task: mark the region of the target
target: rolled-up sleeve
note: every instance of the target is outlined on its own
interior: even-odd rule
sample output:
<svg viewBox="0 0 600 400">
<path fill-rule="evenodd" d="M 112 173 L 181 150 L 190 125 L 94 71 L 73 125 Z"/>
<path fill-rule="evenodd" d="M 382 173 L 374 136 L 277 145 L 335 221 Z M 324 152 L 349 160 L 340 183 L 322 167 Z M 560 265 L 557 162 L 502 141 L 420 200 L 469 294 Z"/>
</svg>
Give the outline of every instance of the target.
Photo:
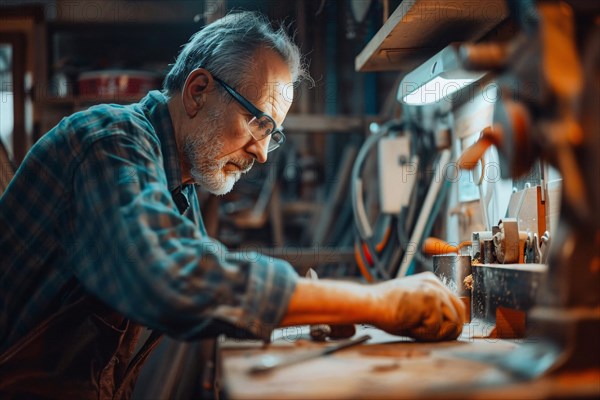
<svg viewBox="0 0 600 400">
<path fill-rule="evenodd" d="M 85 150 L 73 178 L 74 223 L 69 255 L 74 274 L 88 291 L 129 318 L 177 338 L 192 339 L 205 335 L 207 329 L 215 322 L 231 325 L 247 335 L 266 340 L 284 316 L 298 276 L 287 262 L 254 252 L 231 253 L 219 242 L 203 235 L 192 221 L 179 214 L 169 192 L 160 154 L 150 144 L 117 132 L 95 142 Z"/>
</svg>

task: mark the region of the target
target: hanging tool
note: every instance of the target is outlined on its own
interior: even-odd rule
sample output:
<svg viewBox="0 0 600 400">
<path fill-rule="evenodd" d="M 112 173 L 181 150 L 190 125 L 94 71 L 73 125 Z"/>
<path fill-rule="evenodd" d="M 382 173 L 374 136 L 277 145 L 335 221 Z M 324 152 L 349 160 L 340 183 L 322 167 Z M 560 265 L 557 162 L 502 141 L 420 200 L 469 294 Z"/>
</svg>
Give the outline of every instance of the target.
<svg viewBox="0 0 600 400">
<path fill-rule="evenodd" d="M 483 182 L 485 174 L 485 160 L 484 155 L 491 146 L 499 146 L 502 142 L 502 138 L 501 134 L 490 127 L 486 127 L 480 132 L 480 136 L 478 140 L 468 148 L 464 150 L 457 162 L 459 168 L 465 170 L 473 170 L 473 176 L 476 181 L 480 197 L 480 201 L 483 221 L 487 230 L 491 229 L 490 217 L 488 208 L 494 185 L 494 181 L 487 182 L 487 190 L 484 194 L 483 186 Z M 478 178 L 475 178 L 476 172 L 476 165 L 481 164 L 481 170 Z"/>
</svg>

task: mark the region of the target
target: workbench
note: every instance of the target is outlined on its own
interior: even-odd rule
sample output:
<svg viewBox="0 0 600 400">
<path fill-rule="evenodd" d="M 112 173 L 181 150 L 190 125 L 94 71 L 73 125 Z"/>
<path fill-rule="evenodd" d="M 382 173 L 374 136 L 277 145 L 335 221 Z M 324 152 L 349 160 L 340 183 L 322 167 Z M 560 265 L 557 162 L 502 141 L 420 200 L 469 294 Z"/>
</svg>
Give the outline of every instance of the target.
<svg viewBox="0 0 600 400">
<path fill-rule="evenodd" d="M 353 399 L 368 398 L 387 399 L 474 398 L 493 399 L 600 398 L 600 374 L 596 371 L 539 378 L 531 381 L 519 380 L 512 374 L 490 362 L 477 361 L 479 354 L 485 360 L 488 355 L 498 355 L 518 349 L 530 339 L 507 340 L 483 338 L 480 324 L 467 325 L 458 341 L 435 343 L 417 343 L 408 338 L 393 336 L 370 326 L 358 325 L 357 335 L 369 334 L 372 338 L 367 342 L 332 354 L 258 374 L 252 374 L 248 371 L 266 355 L 274 356 L 295 354 L 331 344 L 310 341 L 308 326 L 275 330 L 272 343 L 266 346 L 261 342 L 225 340 L 219 343 L 216 383 L 222 398 L 235 399 Z"/>
</svg>

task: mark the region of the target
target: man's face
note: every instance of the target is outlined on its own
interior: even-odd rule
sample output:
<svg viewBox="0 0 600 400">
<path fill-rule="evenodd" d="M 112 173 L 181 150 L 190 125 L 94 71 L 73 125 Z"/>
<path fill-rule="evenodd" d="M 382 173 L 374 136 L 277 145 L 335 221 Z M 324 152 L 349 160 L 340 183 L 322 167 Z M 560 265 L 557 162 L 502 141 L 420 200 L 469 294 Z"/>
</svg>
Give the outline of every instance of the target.
<svg viewBox="0 0 600 400">
<path fill-rule="evenodd" d="M 252 114 L 223 90 L 213 90 L 207 97 L 206 104 L 195 118 L 195 129 L 184 138 L 183 151 L 190 168 L 190 174 L 194 181 L 213 194 L 221 195 L 229 192 L 242 174 L 248 172 L 256 161 L 263 163 L 267 160 L 267 150 L 269 137 L 259 141 L 255 140 L 250 133 L 248 122 L 253 118 Z M 262 50 L 255 55 L 256 70 L 249 73 L 246 85 L 233 88 L 263 112 L 272 116 L 278 127 L 281 125 L 291 105 L 293 94 L 290 74 L 287 66 L 274 52 Z M 216 81 L 212 81 L 217 89 L 221 89 Z"/>
</svg>

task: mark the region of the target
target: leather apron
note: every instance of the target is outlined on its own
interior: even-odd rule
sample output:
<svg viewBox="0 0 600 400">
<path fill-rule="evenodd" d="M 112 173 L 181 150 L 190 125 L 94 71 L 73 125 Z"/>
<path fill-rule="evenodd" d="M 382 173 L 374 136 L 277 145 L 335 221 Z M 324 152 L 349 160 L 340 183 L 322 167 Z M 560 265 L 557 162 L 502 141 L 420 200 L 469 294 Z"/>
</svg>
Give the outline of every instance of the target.
<svg viewBox="0 0 600 400">
<path fill-rule="evenodd" d="M 0 355 L 0 399 L 32 399 L 124 400 L 130 398 L 141 367 L 146 358 L 158 343 L 161 335 L 153 332 L 140 350 L 134 355 L 134 350 L 137 339 L 143 327 L 124 317 L 88 295 L 61 309 Z"/>
<path fill-rule="evenodd" d="M 126 318 L 89 295 L 81 294 L 78 300 L 68 303 L 0 355 L 0 399 L 5 400 L 67 399 L 88 400 L 126 400 L 130 398 L 142 365 L 150 353 L 158 344 L 162 334 L 153 332 L 142 347 L 135 353 L 136 344 L 143 327 Z M 190 206 L 180 187 L 171 193 L 179 212 L 183 215 Z"/>
</svg>

